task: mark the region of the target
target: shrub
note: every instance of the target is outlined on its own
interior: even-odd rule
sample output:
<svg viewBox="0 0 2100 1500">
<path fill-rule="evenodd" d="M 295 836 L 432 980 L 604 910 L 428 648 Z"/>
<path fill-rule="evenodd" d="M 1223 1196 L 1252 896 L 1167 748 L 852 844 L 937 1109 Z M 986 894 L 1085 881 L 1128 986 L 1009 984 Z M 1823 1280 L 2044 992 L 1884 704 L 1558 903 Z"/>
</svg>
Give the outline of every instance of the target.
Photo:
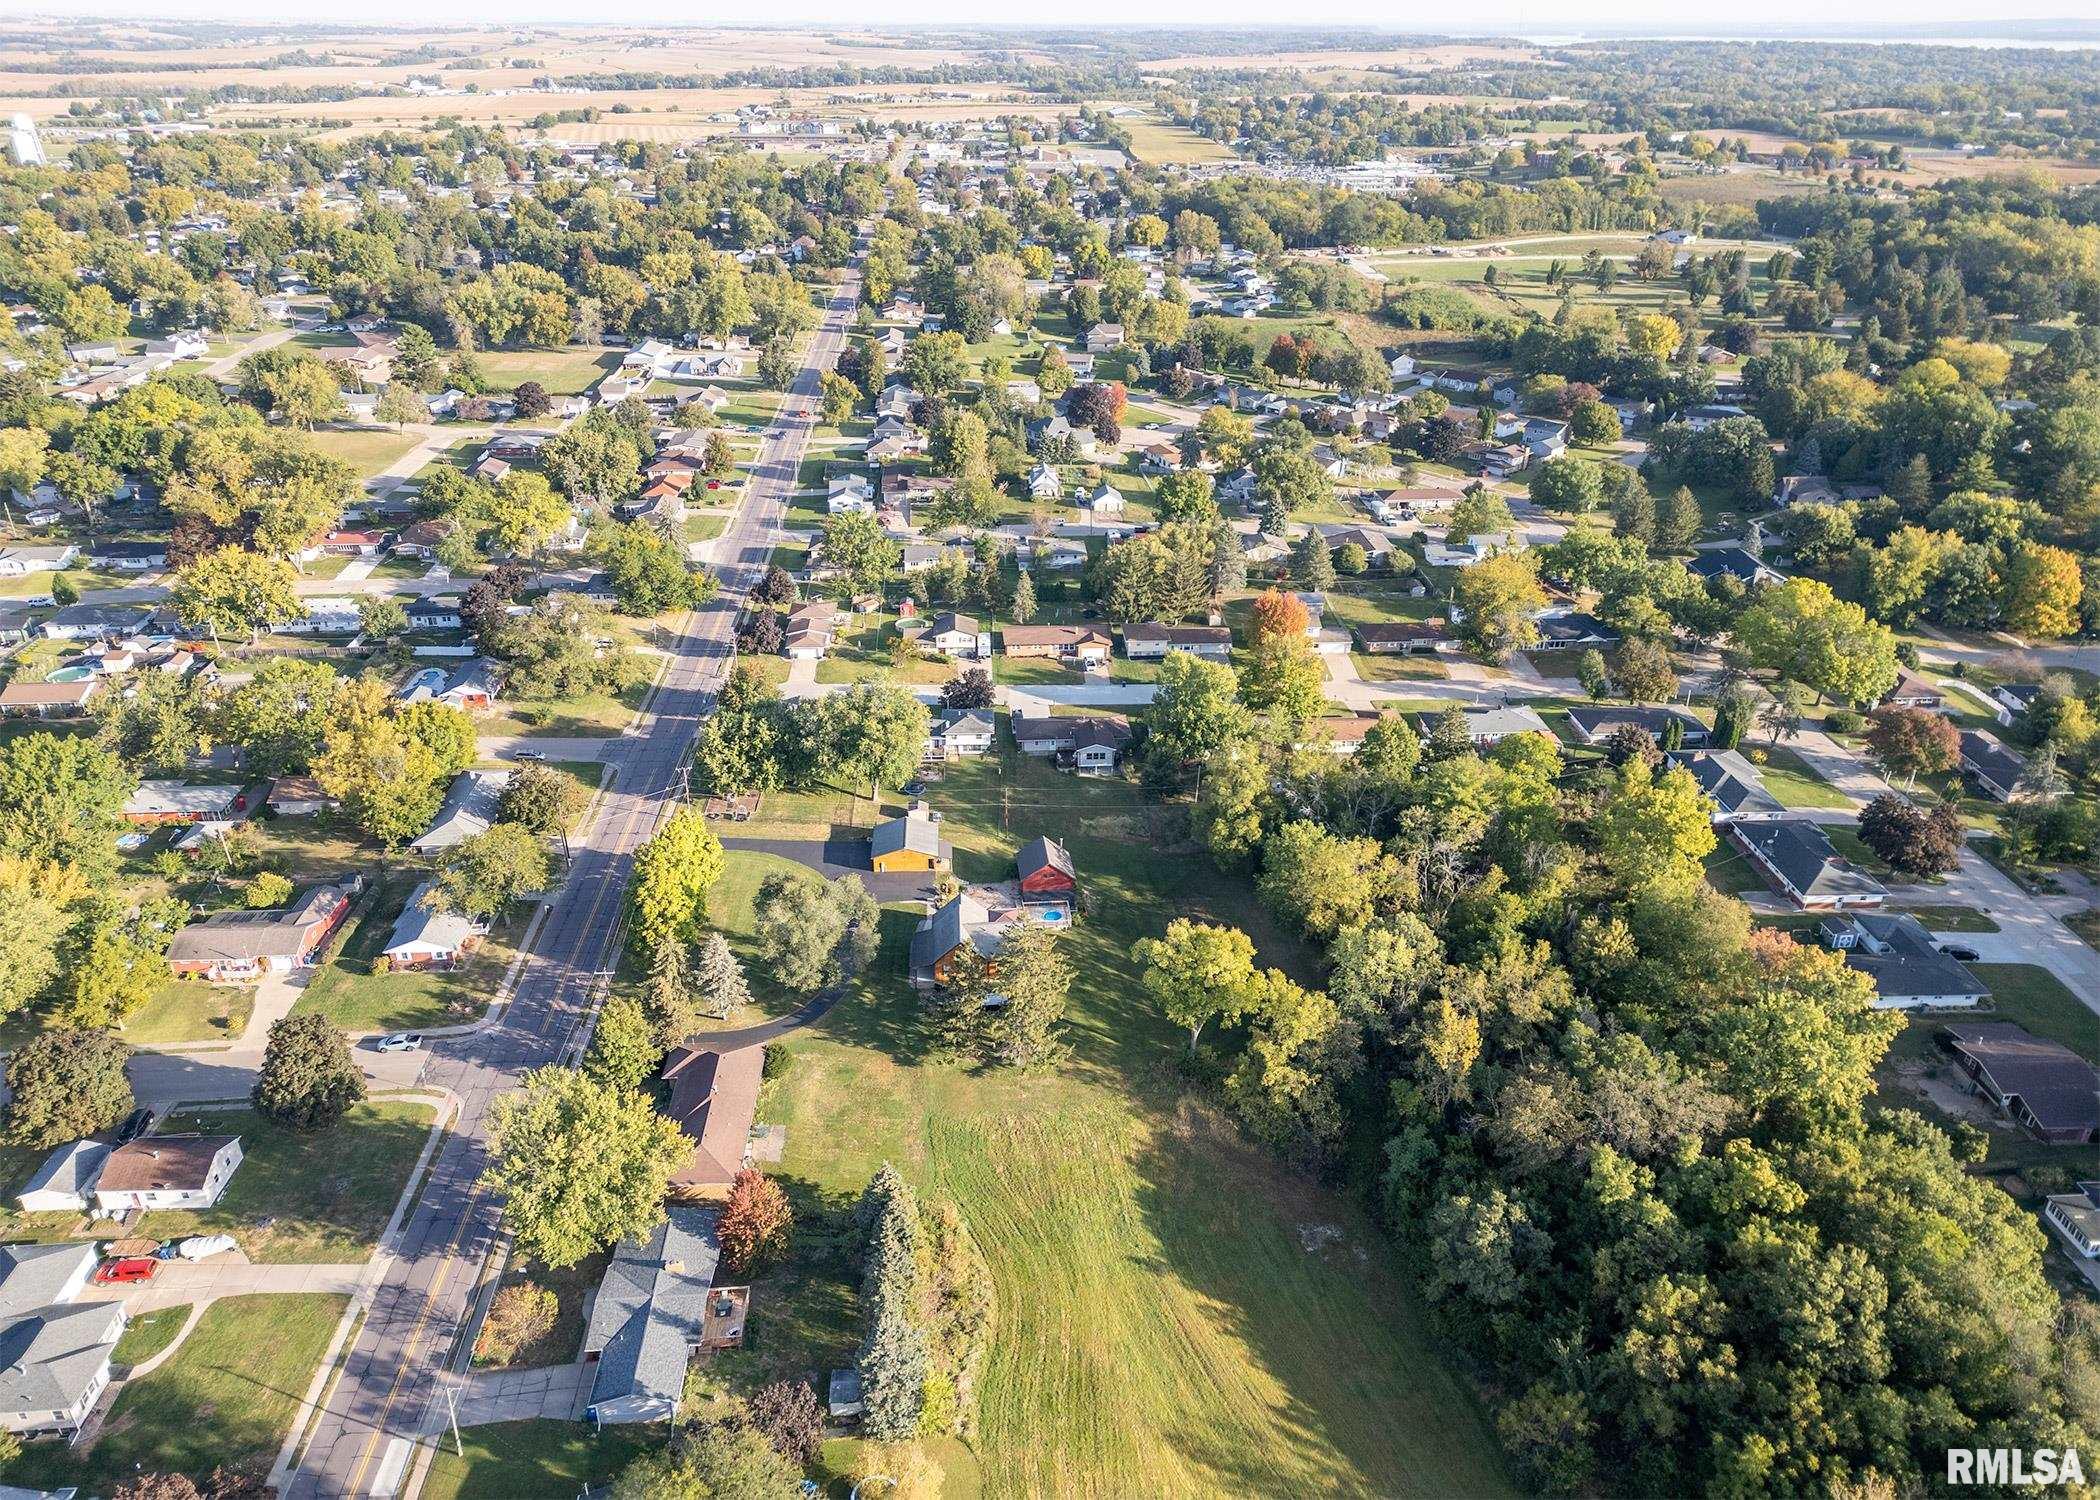
<svg viewBox="0 0 2100 1500">
<path fill-rule="evenodd" d="M 495 1294 L 476 1342 L 473 1359 L 480 1364 L 506 1365 L 552 1332 L 558 1317 L 558 1298 L 551 1289 L 528 1281 L 504 1286 Z"/>
<path fill-rule="evenodd" d="M 1854 734 L 1860 731 L 1865 722 L 1863 716 L 1854 710 L 1839 708 L 1829 711 L 1825 716 L 1824 724 L 1827 731 L 1836 734 Z"/>
<path fill-rule="evenodd" d="M 766 1437 L 778 1452 L 802 1468 L 808 1468 L 816 1459 L 824 1438 L 824 1414 L 812 1385 L 802 1380 L 780 1380 L 763 1387 L 749 1399 L 749 1418 L 752 1426 Z"/>
<path fill-rule="evenodd" d="M 245 893 L 246 904 L 252 909 L 268 909 L 282 906 L 292 894 L 293 884 L 287 877 L 272 871 L 264 871 L 257 874 L 249 881 Z"/>
<path fill-rule="evenodd" d="M 762 1079 L 768 1081 L 786 1077 L 792 1065 L 794 1054 L 790 1048 L 781 1042 L 772 1042 L 765 1045 L 762 1056 Z"/>
</svg>

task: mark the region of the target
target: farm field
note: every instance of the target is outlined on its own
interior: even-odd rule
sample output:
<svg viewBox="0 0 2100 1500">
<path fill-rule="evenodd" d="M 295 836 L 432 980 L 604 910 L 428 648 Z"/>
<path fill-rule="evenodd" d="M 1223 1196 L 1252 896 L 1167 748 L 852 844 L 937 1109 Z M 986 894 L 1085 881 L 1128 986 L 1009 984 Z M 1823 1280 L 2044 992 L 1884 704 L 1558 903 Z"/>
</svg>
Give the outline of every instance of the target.
<svg viewBox="0 0 2100 1500">
<path fill-rule="evenodd" d="M 1279 1166 L 1179 1088 L 1171 1066 L 1182 1039 L 1140 999 L 1127 949 L 1175 912 L 1244 926 L 1269 962 L 1303 973 L 1310 957 L 1271 924 L 1248 890 L 1193 858 L 1162 858 L 1174 844 L 1168 817 L 1116 781 L 1082 782 L 1013 754 L 955 766 L 930 792 L 965 880 L 1009 876 L 1013 847 L 1039 831 L 1064 837 L 1078 865 L 1091 912 L 1064 941 L 1075 972 L 1063 1065 L 1023 1075 L 975 1072 L 930 1056 L 917 1002 L 899 972 L 916 910 L 887 910 L 878 965 L 830 1015 L 788 1043 L 792 1061 L 760 1115 L 787 1128 L 781 1176 L 797 1199 L 826 1214 L 842 1210 L 884 1161 L 959 1204 L 990 1262 L 998 1288 L 1000 1329 L 985 1376 L 977 1452 L 986 1493 L 1054 1495 L 1273 1493 L 1496 1495 L 1509 1489 L 1485 1423 L 1425 1332 L 1405 1277 L 1356 1209 Z M 732 1384 L 841 1363 L 859 1337 L 851 1292 L 835 1259 L 799 1261 L 755 1313 L 751 1349 L 719 1365 Z"/>
</svg>

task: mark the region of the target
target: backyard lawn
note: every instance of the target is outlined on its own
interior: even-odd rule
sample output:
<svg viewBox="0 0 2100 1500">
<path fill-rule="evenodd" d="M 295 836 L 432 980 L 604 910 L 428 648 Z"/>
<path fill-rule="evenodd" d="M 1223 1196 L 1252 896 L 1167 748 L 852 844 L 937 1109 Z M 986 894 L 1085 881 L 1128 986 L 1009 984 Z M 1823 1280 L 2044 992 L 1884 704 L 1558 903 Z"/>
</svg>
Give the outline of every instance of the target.
<svg viewBox="0 0 2100 1500">
<path fill-rule="evenodd" d="M 169 980 L 137 1011 L 126 1017 L 121 1028 L 124 1039 L 132 1045 L 164 1044 L 236 1039 L 242 1034 L 253 1011 L 255 992 L 251 986 L 231 986 Z"/>
<path fill-rule="evenodd" d="M 245 1158 L 219 1203 L 206 1211 L 152 1211 L 133 1225 L 132 1233 L 163 1238 L 215 1233 L 233 1234 L 251 1260 L 264 1263 L 355 1263 L 370 1256 L 427 1137 L 434 1111 L 427 1103 L 377 1099 L 355 1106 L 338 1126 L 302 1133 L 276 1124 L 249 1110 L 214 1110 L 172 1114 L 159 1128 L 160 1135 L 187 1131 L 240 1135 Z"/>
<path fill-rule="evenodd" d="M 379 973 L 374 970 L 399 914 L 421 877 L 415 870 L 397 870 L 366 893 L 349 920 L 330 960 L 314 973 L 294 1006 L 294 1014 L 321 1012 L 351 1034 L 428 1028 L 470 1020 L 490 1003 L 530 914 L 529 909 L 499 922 L 481 947 L 460 969 L 428 968 Z"/>
<path fill-rule="evenodd" d="M 551 350 L 495 351 L 476 354 L 476 359 L 486 376 L 489 389 L 507 393 L 526 381 L 537 381 L 553 396 L 580 394 L 594 387 L 608 373 L 618 368 L 621 357 L 618 352 L 594 348 Z"/>
<path fill-rule="evenodd" d="M 311 443 L 320 452 L 348 463 L 364 478 L 371 478 L 405 455 L 421 441 L 420 434 L 386 428 L 351 428 L 347 429 L 317 429 L 308 434 Z"/>
<path fill-rule="evenodd" d="M 201 1482 L 216 1468 L 265 1470 L 275 1458 L 347 1301 L 338 1295 L 285 1294 L 232 1297 L 215 1302 L 174 1356 L 156 1370 L 119 1391 L 103 1434 L 85 1451 L 49 1441 L 32 1444 L 2 1471 L 10 1484 L 46 1488 L 74 1485 L 103 1496 L 141 1471 L 183 1474 Z"/>
<path fill-rule="evenodd" d="M 882 956 L 847 1001 L 789 1043 L 793 1064 L 769 1085 L 760 1117 L 787 1130 L 780 1176 L 807 1217 L 794 1263 L 758 1290 L 748 1348 L 712 1366 L 734 1386 L 830 1369 L 849 1360 L 858 1337 L 852 1266 L 828 1243 L 853 1198 L 883 1161 L 958 1203 L 990 1262 L 998 1292 L 998 1332 L 984 1377 L 976 1450 L 986 1494 L 1074 1495 L 1293 1494 L 1503 1494 L 1510 1488 L 1483 1416 L 1425 1328 L 1407 1277 L 1357 1208 L 1247 1145 L 1208 1109 L 1184 1098 L 1172 1066 L 1183 1040 L 1142 998 L 1127 951 L 1178 914 L 1243 926 L 1269 962 L 1311 979 L 1312 956 L 1274 927 L 1247 888 L 1180 844 L 1179 819 L 1116 781 L 1082 782 L 1035 761 L 996 756 L 956 766 L 929 792 L 966 880 L 1010 878 L 1014 847 L 1039 832 L 1064 838 L 1077 863 L 1089 910 L 1064 943 L 1075 977 L 1060 1064 L 1024 1074 L 974 1071 L 931 1055 L 918 1001 L 900 975 L 917 908 L 885 910 Z"/>
</svg>

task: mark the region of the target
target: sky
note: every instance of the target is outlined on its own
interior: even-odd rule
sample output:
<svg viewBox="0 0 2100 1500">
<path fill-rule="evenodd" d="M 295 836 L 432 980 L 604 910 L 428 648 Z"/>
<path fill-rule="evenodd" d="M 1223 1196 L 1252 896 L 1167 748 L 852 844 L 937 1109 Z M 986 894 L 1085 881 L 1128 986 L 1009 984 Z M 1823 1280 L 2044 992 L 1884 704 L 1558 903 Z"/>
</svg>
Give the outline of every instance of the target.
<svg viewBox="0 0 2100 1500">
<path fill-rule="evenodd" d="M 1838 20 L 1865 29 L 1880 25 L 1947 24 L 1997 28 L 2010 18 L 2100 20 L 2097 0 L 2016 0 L 2005 8 L 1982 6 L 1975 0 L 1853 0 L 1839 8 L 1824 0 L 1765 0 L 1753 10 L 1700 14 L 1680 0 L 1472 0 L 1460 9 L 1431 6 L 1398 9 L 1388 0 L 1313 0 L 1279 11 L 1273 0 L 1062 0 L 1050 9 L 1032 13 L 1045 23 L 1217 26 L 1276 24 L 1311 26 L 1326 24 L 1467 34 L 1557 35 L 1598 26 L 1634 26 L 1667 34 L 1690 21 L 1737 15 L 1764 28 L 1807 22 L 1823 28 Z M 878 9 L 861 0 L 765 0 L 763 6 L 683 3 L 679 0 L 630 0 L 611 8 L 585 0 L 510 0 L 496 9 L 479 0 L 324 0 L 293 7 L 280 0 L 156 0 L 150 9 L 136 0 L 71 0 L 64 14 L 103 17 L 149 14 L 161 18 L 320 22 L 488 24 L 492 21 L 720 25 L 868 24 L 878 12 L 884 24 L 995 24 L 1017 20 L 1017 11 L 976 0 L 894 0 Z M 0 0 L 0 16 L 51 15 L 58 9 L 47 0 Z"/>
</svg>

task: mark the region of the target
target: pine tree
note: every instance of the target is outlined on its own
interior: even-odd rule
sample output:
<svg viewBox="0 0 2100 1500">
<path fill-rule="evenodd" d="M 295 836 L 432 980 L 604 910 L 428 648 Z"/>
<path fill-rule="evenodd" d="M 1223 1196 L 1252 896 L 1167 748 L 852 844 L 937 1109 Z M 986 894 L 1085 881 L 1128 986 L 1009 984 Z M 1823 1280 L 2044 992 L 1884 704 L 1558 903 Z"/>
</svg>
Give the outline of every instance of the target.
<svg viewBox="0 0 2100 1500">
<path fill-rule="evenodd" d="M 740 965 L 720 932 L 710 932 L 702 944 L 692 973 L 690 994 L 706 1015 L 720 1018 L 729 1017 L 751 1002 L 751 994 Z"/>
<path fill-rule="evenodd" d="M 1018 624 L 1026 624 L 1033 620 L 1037 612 L 1038 606 L 1035 589 L 1031 576 L 1027 571 L 1021 571 L 1015 587 L 1010 612 L 1011 619 Z"/>
<path fill-rule="evenodd" d="M 1051 1058 L 1058 1048 L 1053 1033 L 1064 1014 L 1072 976 L 1070 966 L 1058 951 L 1056 932 L 1041 923 L 1026 921 L 1004 941 L 997 958 L 996 983 L 1007 1003 L 986 1017 L 986 1039 L 991 1060 L 1010 1066 L 1031 1066 Z"/>
<path fill-rule="evenodd" d="M 1315 592 L 1324 592 L 1334 587 L 1335 575 L 1330 547 L 1324 535 L 1315 528 L 1310 528 L 1292 550 L 1292 572 L 1294 580 L 1303 588 Z"/>
<path fill-rule="evenodd" d="M 1213 598 L 1238 593 L 1246 587 L 1247 571 L 1245 557 L 1240 547 L 1238 535 L 1227 521 L 1220 519 L 1213 529 L 1210 576 L 1211 590 Z"/>
<path fill-rule="evenodd" d="M 641 996 L 641 1005 L 656 1035 L 666 1048 L 679 1045 L 696 1029 L 700 1016 L 696 1002 L 699 992 L 688 945 L 678 940 L 658 944 L 652 955 L 651 965 Z"/>
</svg>

